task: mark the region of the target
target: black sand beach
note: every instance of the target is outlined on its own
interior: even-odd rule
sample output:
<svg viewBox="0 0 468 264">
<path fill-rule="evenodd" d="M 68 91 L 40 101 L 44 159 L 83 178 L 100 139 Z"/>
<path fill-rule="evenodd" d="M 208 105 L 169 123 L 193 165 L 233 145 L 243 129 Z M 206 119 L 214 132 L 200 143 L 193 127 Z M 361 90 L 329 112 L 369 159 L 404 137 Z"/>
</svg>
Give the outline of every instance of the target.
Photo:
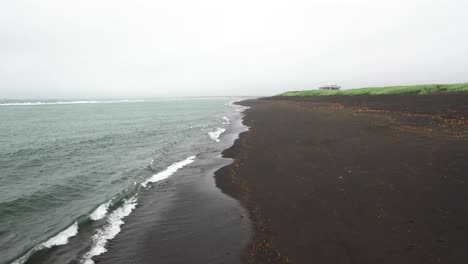
<svg viewBox="0 0 468 264">
<path fill-rule="evenodd" d="M 466 204 L 468 195 L 468 93 L 455 94 L 374 96 L 277 97 L 243 101 L 239 104 L 252 107 L 245 112 L 244 123 L 250 127 L 224 155 L 236 159 L 233 164 L 217 172 L 216 184 L 225 192 L 241 200 L 250 213 L 256 232 L 246 254 L 248 263 L 331 263 L 335 264 L 354 263 L 468 263 L 468 212 Z"/>
</svg>

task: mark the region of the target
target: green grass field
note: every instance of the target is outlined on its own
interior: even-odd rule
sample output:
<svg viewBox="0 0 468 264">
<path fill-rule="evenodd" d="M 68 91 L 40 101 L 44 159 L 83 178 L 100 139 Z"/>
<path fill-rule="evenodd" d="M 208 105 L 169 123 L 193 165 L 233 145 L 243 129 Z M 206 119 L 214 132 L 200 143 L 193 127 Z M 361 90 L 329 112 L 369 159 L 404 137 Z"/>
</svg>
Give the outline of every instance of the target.
<svg viewBox="0 0 468 264">
<path fill-rule="evenodd" d="M 457 84 L 429 84 L 406 86 L 373 87 L 353 89 L 343 90 L 314 90 L 294 91 L 290 91 L 277 95 L 280 96 L 316 96 L 339 95 L 380 95 L 412 93 L 421 94 L 423 95 L 438 92 L 468 92 L 468 83 L 461 83 Z"/>
</svg>

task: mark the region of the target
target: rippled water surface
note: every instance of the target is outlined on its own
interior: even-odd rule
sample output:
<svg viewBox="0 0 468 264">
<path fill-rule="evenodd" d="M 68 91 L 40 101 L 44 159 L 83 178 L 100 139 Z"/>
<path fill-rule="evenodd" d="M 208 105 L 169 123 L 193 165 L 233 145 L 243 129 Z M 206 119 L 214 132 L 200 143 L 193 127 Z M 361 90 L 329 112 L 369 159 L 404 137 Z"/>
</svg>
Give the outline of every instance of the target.
<svg viewBox="0 0 468 264">
<path fill-rule="evenodd" d="M 151 183 L 168 177 L 173 173 L 196 159 L 197 152 L 173 155 L 172 151 L 175 147 L 193 142 L 212 144 L 218 144 L 220 135 L 229 127 L 229 116 L 234 110 L 230 104 L 231 98 L 189 99 L 140 101 L 74 102 L 7 102 L 0 105 L 0 263 L 23 262 L 33 253 L 42 249 L 65 244 L 90 222 L 107 220 L 94 228 L 98 231 L 89 232 L 105 243 L 119 232 L 122 218 L 130 214 L 137 202 L 136 194 Z M 82 257 L 84 262 L 104 249 L 94 239 L 94 245 Z"/>
</svg>

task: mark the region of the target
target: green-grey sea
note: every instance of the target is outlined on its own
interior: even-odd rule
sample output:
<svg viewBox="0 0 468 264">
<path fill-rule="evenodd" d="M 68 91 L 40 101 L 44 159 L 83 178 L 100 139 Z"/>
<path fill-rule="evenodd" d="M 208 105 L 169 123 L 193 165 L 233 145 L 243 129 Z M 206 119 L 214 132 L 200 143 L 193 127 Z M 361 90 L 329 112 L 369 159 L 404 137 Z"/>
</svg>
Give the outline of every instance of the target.
<svg viewBox="0 0 468 264">
<path fill-rule="evenodd" d="M 116 231 L 111 218 L 119 224 L 136 206 L 135 194 L 146 188 L 152 183 L 166 178 L 196 159 L 196 151 L 172 157 L 172 149 L 179 145 L 193 143 L 216 144 L 229 125 L 229 117 L 235 110 L 231 102 L 234 98 L 171 98 L 170 99 L 138 100 L 90 101 L 16 100 L 0 101 L 0 263 L 25 262 L 33 254 L 43 249 L 64 245 L 80 232 L 81 227 L 91 222 L 109 218 L 107 229 L 101 228 L 102 239 L 95 235 L 94 244 L 79 257 L 83 263 L 92 263 L 92 257 L 101 254 L 108 240 L 112 239 L 120 229 Z"/>
</svg>

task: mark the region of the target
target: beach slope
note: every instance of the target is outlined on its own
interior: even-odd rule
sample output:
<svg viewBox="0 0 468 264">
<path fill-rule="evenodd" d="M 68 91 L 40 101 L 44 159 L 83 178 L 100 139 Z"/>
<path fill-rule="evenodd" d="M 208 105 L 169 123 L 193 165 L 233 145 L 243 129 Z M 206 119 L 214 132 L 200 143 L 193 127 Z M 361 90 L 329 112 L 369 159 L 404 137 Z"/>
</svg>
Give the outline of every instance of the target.
<svg viewBox="0 0 468 264">
<path fill-rule="evenodd" d="M 217 173 L 217 185 L 225 192 L 238 198 L 246 206 L 255 225 L 256 232 L 246 255 L 249 263 L 332 263 L 336 264 L 355 263 L 468 263 L 468 212 L 466 204 L 468 200 L 468 93 L 463 93 L 426 95 L 378 95 L 303 97 L 277 97 L 243 101 L 239 104 L 252 107 L 245 112 L 244 123 L 251 129 L 241 135 L 232 148 L 225 151 L 225 156 L 234 158 L 235 162 Z"/>
</svg>

